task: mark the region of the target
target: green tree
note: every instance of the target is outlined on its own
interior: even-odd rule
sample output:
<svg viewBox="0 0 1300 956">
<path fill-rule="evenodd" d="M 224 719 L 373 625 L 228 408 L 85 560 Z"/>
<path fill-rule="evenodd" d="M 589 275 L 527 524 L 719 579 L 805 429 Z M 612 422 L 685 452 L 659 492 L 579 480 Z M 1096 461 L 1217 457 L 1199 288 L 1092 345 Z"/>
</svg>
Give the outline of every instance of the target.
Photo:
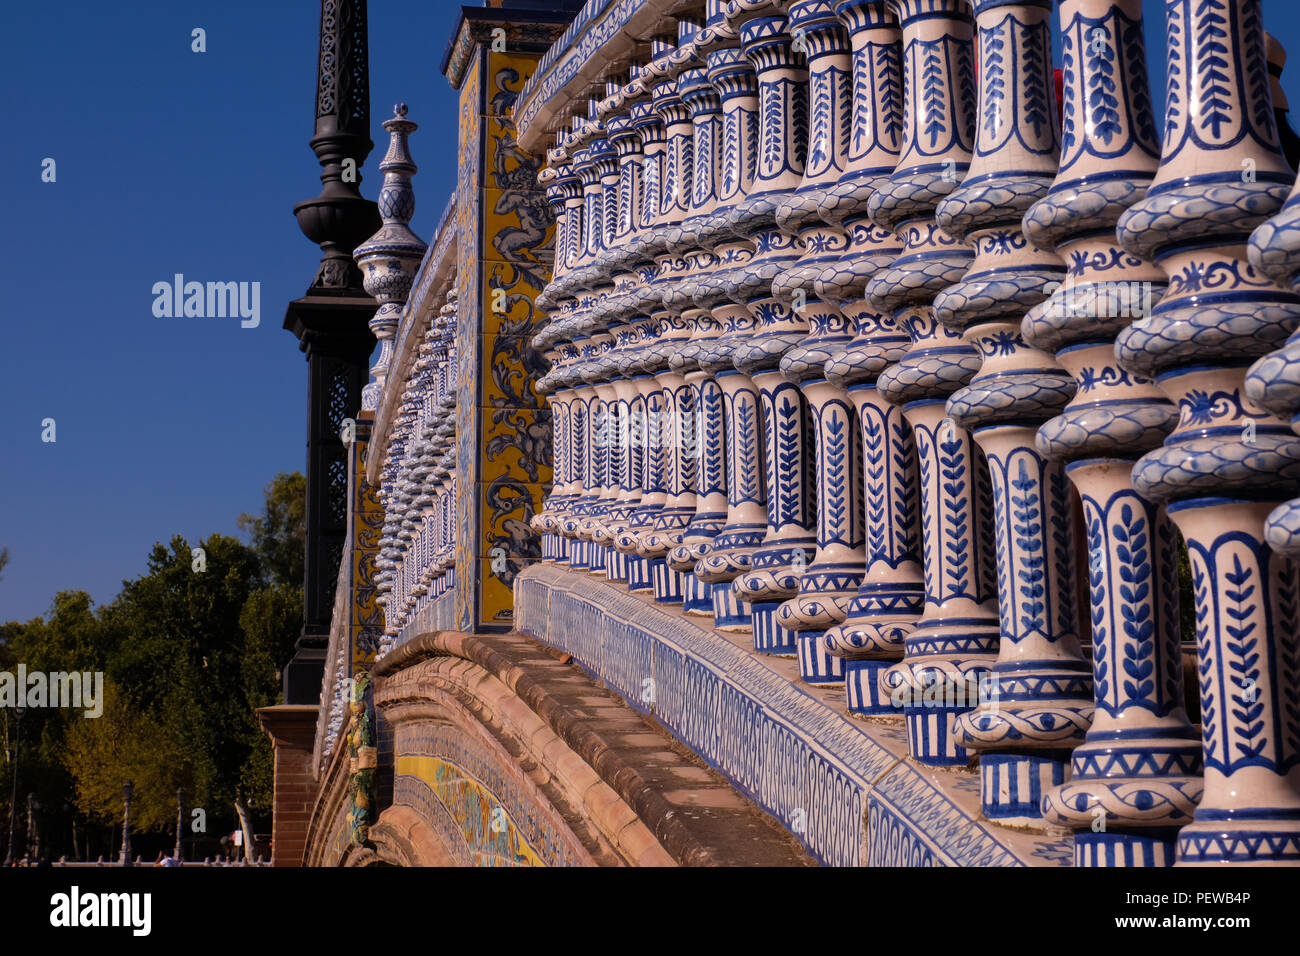
<svg viewBox="0 0 1300 956">
<path fill-rule="evenodd" d="M 231 814 L 237 792 L 263 824 L 269 824 L 272 783 L 271 748 L 257 721 L 255 710 L 280 700 L 280 672 L 301 629 L 305 483 L 300 474 L 281 474 L 266 486 L 264 514 L 238 519 L 251 543 L 215 533 L 193 549 L 182 536 L 152 548 L 144 575 L 125 582 L 113 602 L 96 610 L 85 592 L 59 592 L 46 617 L 0 625 L 0 665 L 26 664 L 29 670 L 102 672 L 106 675 L 103 717 L 87 721 L 79 710 L 31 709 L 24 718 L 20 789 L 37 791 L 45 807 L 57 807 L 72 796 L 78 809 L 94 822 L 110 826 L 120 818 L 123 780 L 134 781 L 133 821 L 141 831 L 174 826 L 176 788 L 185 787 L 192 803 L 220 817 Z M 0 733 L 8 743 L 15 731 L 12 712 L 0 711 Z M 4 782 L 7 791 L 12 768 L 6 762 Z"/>
<path fill-rule="evenodd" d="M 261 561 L 267 583 L 296 587 L 303 586 L 305 571 L 305 521 L 306 483 L 302 473 L 279 473 L 264 489 L 265 505 L 263 513 L 259 515 L 244 513 L 238 519 L 238 527 L 249 536 L 251 545 Z"/>
<path fill-rule="evenodd" d="M 75 780 L 76 807 L 91 821 L 110 826 L 120 821 L 123 810 L 123 782 L 132 781 L 132 827 L 142 831 L 170 829 L 175 823 L 175 790 L 188 782 L 186 757 L 164 725 L 135 707 L 112 682 L 105 686 L 104 711 L 100 719 L 79 721 L 70 728 L 66 738 L 65 761 Z"/>
</svg>

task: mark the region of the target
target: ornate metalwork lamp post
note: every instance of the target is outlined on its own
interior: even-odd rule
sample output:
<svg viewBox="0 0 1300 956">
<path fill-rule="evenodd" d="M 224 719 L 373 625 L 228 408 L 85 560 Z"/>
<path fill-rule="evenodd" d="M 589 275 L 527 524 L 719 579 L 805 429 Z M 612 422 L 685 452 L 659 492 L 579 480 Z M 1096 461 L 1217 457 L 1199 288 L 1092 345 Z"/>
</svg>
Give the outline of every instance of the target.
<svg viewBox="0 0 1300 956">
<path fill-rule="evenodd" d="M 367 325 L 375 307 L 350 256 L 354 248 L 381 225 L 375 204 L 361 196 L 359 171 L 370 151 L 366 0 L 322 0 L 315 126 L 310 144 L 321 165 L 322 193 L 295 206 L 294 213 L 304 234 L 321 247 L 322 258 L 307 295 L 289 303 L 283 327 L 295 333 L 309 365 L 306 541 L 303 630 L 283 678 L 286 703 L 315 703 L 319 696 L 339 561 L 346 532 L 346 449 L 340 436 L 343 418 L 356 415 L 374 339 Z"/>
<path fill-rule="evenodd" d="M 130 819 L 131 801 L 133 793 L 133 782 L 128 780 L 123 784 L 124 804 L 124 811 L 122 837 L 119 865 L 124 866 L 130 866 L 131 844 L 131 830 Z"/>
<path fill-rule="evenodd" d="M 21 721 L 25 711 L 25 707 L 14 707 L 16 720 L 15 743 L 13 748 L 8 755 L 11 764 L 12 778 L 10 812 L 10 823 L 8 848 L 4 863 L 6 867 L 13 866 L 15 859 L 16 823 L 18 770 L 21 742 Z"/>
</svg>

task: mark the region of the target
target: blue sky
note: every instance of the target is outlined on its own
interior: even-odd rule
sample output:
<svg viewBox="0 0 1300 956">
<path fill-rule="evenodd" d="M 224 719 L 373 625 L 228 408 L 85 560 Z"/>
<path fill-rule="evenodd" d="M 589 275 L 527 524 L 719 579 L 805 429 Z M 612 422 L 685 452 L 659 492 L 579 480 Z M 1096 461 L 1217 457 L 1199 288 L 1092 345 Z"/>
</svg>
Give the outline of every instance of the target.
<svg viewBox="0 0 1300 956">
<path fill-rule="evenodd" d="M 5 311 L 0 364 L 3 452 L 0 462 L 0 544 L 12 553 L 0 587 L 0 621 L 43 615 L 58 589 L 83 588 L 99 603 L 111 601 L 123 580 L 141 574 L 152 543 L 179 533 L 194 541 L 214 532 L 237 534 L 236 517 L 261 507 L 263 487 L 277 472 L 304 469 L 306 365 L 292 335 L 280 328 L 286 302 L 304 293 L 320 256 L 292 219 L 292 205 L 319 193 L 319 167 L 307 144 L 312 132 L 319 5 L 309 0 L 174 2 L 140 0 L 129 6 L 56 0 L 39 4 L 5 2 L 0 9 L 0 89 L 5 90 L 5 147 L 0 152 L 6 211 L 0 247 L 0 291 Z M 410 144 L 417 163 L 415 231 L 427 241 L 455 181 L 456 97 L 437 68 L 459 8 L 453 3 L 370 0 L 372 152 L 363 170 L 363 194 L 375 198 L 386 137 L 379 125 L 401 99 L 420 126 Z M 154 318 L 152 286 L 178 272 L 193 280 L 261 282 L 261 325 L 242 329 L 238 319 Z M 1163 3 L 1145 0 L 1156 108 L 1163 102 Z M 1296 26 L 1266 4 L 1266 23 L 1299 56 Z M 1292 102 L 1300 104 L 1300 63 L 1282 81 Z M 205 29 L 207 52 L 191 53 L 191 30 Z M 56 160 L 57 182 L 41 183 L 42 159 Z M 41 442 L 42 420 L 54 418 L 57 442 Z"/>
<path fill-rule="evenodd" d="M 4 452 L 0 454 L 0 543 L 12 554 L 0 586 L 0 621 L 43 615 L 58 589 L 85 588 L 98 603 L 112 600 L 124 579 L 143 573 L 150 546 L 179 532 L 194 541 L 213 532 L 237 534 L 236 516 L 260 509 L 263 486 L 278 472 L 305 468 L 306 363 L 293 336 L 281 328 L 286 303 L 307 291 L 320 251 L 299 232 L 291 207 L 319 193 L 319 166 L 307 143 L 313 132 L 319 5 L 308 0 L 102 3 L 56 1 L 36 4 L 9 2 L 0 7 L 0 87 L 6 91 L 0 173 L 6 183 L 0 283 L 5 308 L 0 384 Z M 362 192 L 374 199 L 387 136 L 379 125 L 401 99 L 420 128 L 411 139 L 417 164 L 415 229 L 426 241 L 455 182 L 456 97 L 438 67 L 459 7 L 446 3 L 370 3 L 372 153 L 363 169 Z M 194 280 L 261 282 L 261 325 L 242 329 L 238 319 L 154 318 L 152 285 L 179 272 Z M 207 53 L 191 52 L 191 30 L 205 28 Z M 56 420 L 56 443 L 41 442 L 42 419 Z M 56 182 L 41 183 L 42 159 L 56 160 Z"/>
</svg>

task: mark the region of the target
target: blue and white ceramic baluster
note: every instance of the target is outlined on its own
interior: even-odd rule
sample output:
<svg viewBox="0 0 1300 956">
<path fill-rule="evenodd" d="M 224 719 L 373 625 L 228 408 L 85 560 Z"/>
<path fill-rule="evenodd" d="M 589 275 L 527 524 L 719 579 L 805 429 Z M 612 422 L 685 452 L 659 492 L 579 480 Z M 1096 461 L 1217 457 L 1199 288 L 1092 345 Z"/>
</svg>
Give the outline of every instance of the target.
<svg viewBox="0 0 1300 956">
<path fill-rule="evenodd" d="M 607 551 L 597 537 L 611 508 L 615 505 L 620 491 L 617 479 L 621 451 L 617 439 L 620 424 L 616 391 L 609 377 L 610 365 L 608 357 L 613 345 L 613 336 L 599 313 L 597 289 L 605 283 L 598 271 L 600 258 L 605 251 L 606 227 L 602 173 L 615 164 L 614 150 L 605 138 L 593 138 L 587 147 L 574 152 L 574 167 L 583 185 L 585 255 L 579 266 L 585 276 L 583 285 L 592 293 L 581 328 L 593 334 L 593 340 L 600 346 L 596 361 L 589 365 L 586 380 L 595 389 L 598 405 L 597 418 L 599 425 L 597 454 L 600 491 L 577 528 L 577 536 L 590 545 L 588 571 L 597 574 L 607 574 Z"/>
<path fill-rule="evenodd" d="M 1075 379 L 1078 391 L 1063 413 L 1040 427 L 1036 446 L 1048 458 L 1063 463 L 1081 498 L 1088 547 L 1095 713 L 1084 743 L 1072 752 L 1070 779 L 1042 798 L 1045 821 L 1075 828 L 1075 864 L 1082 866 L 1171 866 L 1177 827 L 1189 822 L 1200 792 L 1201 746 L 1185 710 L 1178 610 L 1177 532 L 1162 511 L 1132 490 L 1131 468 L 1141 453 L 1159 445 L 1177 421 L 1177 411 L 1151 379 L 1130 375 L 1115 364 L 1114 335 L 1132 320 L 1149 314 L 1149 303 L 1164 291 L 1164 275 L 1153 265 L 1122 250 L 1112 230 L 1123 212 L 1144 196 L 1158 163 L 1159 147 L 1148 91 L 1141 0 L 1064 0 L 1060 7 L 1063 42 L 1063 125 L 1061 161 L 1053 187 L 1025 214 L 1024 231 L 1034 247 L 1056 253 L 1068 264 L 1067 278 L 1053 296 L 1030 311 L 1021 326 L 1026 342 L 1054 354 Z"/>
<path fill-rule="evenodd" d="M 763 441 L 758 392 L 749 376 L 736 369 L 733 360 L 737 348 L 748 339 L 753 322 L 747 307 L 728 298 L 734 272 L 747 269 L 754 255 L 754 244 L 733 234 L 730 225 L 735 209 L 748 197 L 757 173 L 758 123 L 758 90 L 755 70 L 739 46 L 710 52 L 707 56 L 709 80 L 721 95 L 723 115 L 723 155 L 720 198 L 710 226 L 714 235 L 723 236 L 713 248 L 717 262 L 710 274 L 698 279 L 694 297 L 697 307 L 708 308 L 719 332 L 703 343 L 696 360 L 722 393 L 727 497 L 727 520 L 709 548 L 696 560 L 695 575 L 712 586 L 714 627 L 734 631 L 751 630 L 750 608 L 736 597 L 733 582 L 736 576 L 749 568 L 751 556 L 766 532 L 766 488 L 763 461 Z"/>
<path fill-rule="evenodd" d="M 917 469 L 911 433 L 899 410 L 882 397 L 876 384 L 879 373 L 905 353 L 910 340 L 889 312 L 882 312 L 864 294 L 869 282 L 893 263 L 903 246 L 890 230 L 871 221 L 869 204 L 876 191 L 886 186 L 905 143 L 901 39 L 895 13 L 886 3 L 862 0 L 837 0 L 836 9 L 849 27 L 854 50 L 852 152 L 846 172 L 832 192 L 834 204 L 822 203 L 828 219 L 842 221 L 851 239 L 845 254 L 821 273 L 814 287 L 821 299 L 836 304 L 847 320 L 852 337 L 844 351 L 825 364 L 825 375 L 829 383 L 845 390 L 855 412 L 863 462 L 864 566 L 858 587 L 847 602 L 845 619 L 823 635 L 824 652 L 843 662 L 849 711 L 879 717 L 896 713 L 887 696 L 879 694 L 879 674 L 901 655 L 902 634 L 898 624 L 915 616 L 920 604 L 918 536 Z"/>
<path fill-rule="evenodd" d="M 1248 364 L 1281 345 L 1300 320 L 1300 298 L 1256 270 L 1247 259 L 1249 233 L 1282 206 L 1294 177 L 1278 146 L 1258 0 L 1169 0 L 1166 7 L 1168 48 L 1165 128 L 1160 167 L 1145 197 L 1120 218 L 1117 235 L 1126 251 L 1154 261 L 1168 275 L 1168 289 L 1149 319 L 1133 323 L 1117 336 L 1116 354 L 1124 369 L 1153 378 L 1179 409 L 1179 423 L 1160 448 L 1143 455 L 1132 472 L 1135 490 L 1166 507 L 1187 545 L 1194 596 L 1205 788 L 1192 822 L 1178 833 L 1177 863 L 1300 864 L 1300 596 L 1295 559 L 1271 551 L 1263 537 L 1269 510 L 1300 491 L 1300 443 L 1283 418 L 1257 405 L 1243 390 Z"/>
<path fill-rule="evenodd" d="M 684 250 L 688 271 L 672 293 L 674 307 L 680 308 L 682 321 L 688 326 L 689 336 L 669 358 L 670 367 L 682 376 L 691 393 L 691 414 L 680 422 L 679 440 L 691 465 L 694 480 L 695 510 L 681 534 L 681 540 L 665 555 L 669 568 L 683 575 L 683 608 L 688 614 L 713 615 L 712 585 L 701 580 L 694 572 L 696 562 L 724 525 L 726 515 L 725 450 L 722 391 L 698 362 L 703 344 L 721 333 L 709 310 L 694 303 L 702 281 L 718 267 L 718 259 L 704 246 L 716 244 L 712 221 L 718 207 L 723 125 L 720 95 L 703 68 L 682 71 L 679 81 L 682 99 L 690 110 L 694 129 L 693 178 L 690 215 L 679 226 L 675 247 Z M 696 42 L 715 49 L 721 41 L 716 35 L 726 23 L 717 2 L 712 24 L 696 35 Z"/>
<path fill-rule="evenodd" d="M 817 551 L 799 578 L 797 594 L 777 608 L 777 627 L 795 635 L 801 678 L 818 682 L 834 681 L 837 671 L 821 640 L 827 629 L 841 622 L 861 579 L 864 559 L 861 490 L 860 442 L 852 405 L 840 386 L 826 382 L 825 365 L 843 352 L 853 336 L 845 316 L 833 303 L 820 300 L 814 284 L 824 269 L 841 257 L 848 244 L 843 231 L 826 221 L 820 207 L 844 173 L 851 136 L 852 72 L 849 35 L 830 0 L 804 0 L 789 7 L 789 29 L 808 59 L 809 85 L 808 159 L 801 184 L 777 209 L 777 222 L 785 233 L 796 236 L 803 250 L 799 260 L 773 280 L 772 296 L 790 307 L 809 328 L 809 334 L 783 355 L 779 368 L 786 379 L 799 387 L 807 402 L 812 423 L 816 488 Z"/>
<path fill-rule="evenodd" d="M 982 813 L 1004 825 L 1040 827 L 1042 794 L 1067 779 L 1069 752 L 1082 741 L 1093 711 L 1091 672 L 1079 646 L 1074 495 L 1060 463 L 1046 460 L 1034 445 L 1038 425 L 1061 412 L 1076 390 L 1073 380 L 1049 354 L 1026 345 L 1019 332 L 1026 311 L 1045 299 L 1065 275 L 1065 266 L 1054 253 L 1030 249 L 1021 227 L 1022 215 L 1050 189 L 1059 160 L 1059 132 L 1050 61 L 1050 0 L 1014 3 L 974 0 L 980 59 L 977 135 L 971 166 L 961 187 L 938 206 L 937 219 L 948 233 L 971 243 L 977 256 L 963 280 L 935 297 L 935 315 L 979 350 L 984 361 L 971 382 L 948 399 L 949 416 L 969 429 L 985 453 L 993 489 L 1000 626 L 999 656 L 992 672 L 995 695 L 955 720 L 957 743 L 980 752 Z"/>
<path fill-rule="evenodd" d="M 571 396 L 558 390 L 558 366 L 561 356 L 556 330 L 557 304 L 551 292 L 555 281 L 564 271 L 564 193 L 556 184 L 557 174 L 550 164 L 550 153 L 548 149 L 548 165 L 538 172 L 538 183 L 545 188 L 546 200 L 555 221 L 552 241 L 551 280 L 533 302 L 537 311 L 547 315 L 549 321 L 533 338 L 530 344 L 547 359 L 549 368 L 534 386 L 538 393 L 546 398 L 552 414 L 554 462 L 552 489 L 544 500 L 542 509 L 530 520 L 530 526 L 541 534 L 543 560 L 562 561 L 567 559 L 567 548 L 562 549 L 561 544 L 564 540 L 556 532 L 559 514 L 572 496 L 572 480 L 567 461 L 568 429 L 568 401 Z"/>
<path fill-rule="evenodd" d="M 679 371 L 671 366 L 670 359 L 689 340 L 692 325 L 682 318 L 682 312 L 693 303 L 679 294 L 680 285 L 690 278 L 691 264 L 681 249 L 681 223 L 692 211 L 695 124 L 679 89 L 680 63 L 689 56 L 689 41 L 700 24 L 687 20 L 679 20 L 678 46 L 672 64 L 664 68 L 666 78 L 654 88 L 654 108 L 664 121 L 668 144 L 663 191 L 663 215 L 656 225 L 664 231 L 666 251 L 659 257 L 655 288 L 661 302 L 652 314 L 661 329 L 656 347 L 655 378 L 662 390 L 665 416 L 658 434 L 666 444 L 664 456 L 667 497 L 651 528 L 640 536 L 636 552 L 650 562 L 655 600 L 664 603 L 680 603 L 684 596 L 684 575 L 668 566 L 666 559 L 669 550 L 681 543 L 681 534 L 695 514 L 695 456 L 687 453 L 682 437 L 682 422 L 694 416 L 694 393 Z"/>
<path fill-rule="evenodd" d="M 657 355 L 654 345 L 658 337 L 658 323 L 652 319 L 651 309 L 660 303 L 653 287 L 655 268 L 653 259 L 663 247 L 662 233 L 651 227 L 659 220 L 662 201 L 662 174 L 667 146 L 663 121 L 654 109 L 648 67 L 633 66 L 631 79 L 623 92 L 623 102 L 629 106 L 630 123 L 641 143 L 639 201 L 628 207 L 629 232 L 621 239 L 622 255 L 616 269 L 619 291 L 610 311 L 633 323 L 641 331 L 641 359 L 628 363 L 625 373 L 638 388 L 639 404 L 645 415 L 643 465 L 640 504 L 630 517 L 626 529 L 614 536 L 616 550 L 628 557 L 628 589 L 636 592 L 652 590 L 651 565 L 636 551 L 641 535 L 653 529 L 654 522 L 668 495 L 664 481 L 663 444 L 659 437 L 663 408 L 663 391 L 653 376 Z M 674 47 L 667 38 L 653 40 L 653 51 L 661 58 Z"/>
<path fill-rule="evenodd" d="M 760 546 L 753 552 L 749 569 L 734 580 L 735 596 L 750 603 L 756 650 L 794 655 L 797 649 L 793 633 L 778 627 L 776 609 L 797 592 L 799 578 L 816 551 L 815 479 L 811 421 L 803 394 L 779 372 L 781 357 L 807 334 L 808 324 L 772 293 L 770 283 L 803 253 L 797 239 L 782 232 L 774 220 L 777 207 L 801 182 L 807 154 L 807 72 L 804 55 L 793 51 L 786 16 L 759 16 L 740 25 L 742 47 L 759 77 L 760 131 L 757 172 L 751 194 L 731 212 L 738 233 L 754 241 L 755 255 L 744 270 L 736 270 L 729 297 L 748 308 L 755 324 L 751 335 L 736 349 L 733 365 L 753 380 L 761 401 L 767 486 L 767 531 Z M 843 677 L 834 673 L 805 675 L 814 679 Z"/>
<path fill-rule="evenodd" d="M 967 431 L 946 417 L 946 398 L 968 383 L 980 364 L 979 353 L 934 318 L 933 297 L 963 277 L 974 258 L 970 247 L 947 234 L 934 219 L 937 204 L 958 188 L 969 167 L 975 135 L 975 103 L 970 7 L 967 0 L 909 0 L 896 4 L 903 40 L 905 110 L 903 152 L 891 177 L 870 199 L 873 220 L 894 230 L 905 246 L 896 263 L 873 278 L 866 288 L 870 304 L 893 317 L 912 343 L 901 359 L 895 360 L 891 342 L 862 362 L 892 361 L 876 380 L 880 396 L 900 408 L 912 432 L 919 471 L 924 604 L 919 617 L 911 584 L 917 545 L 909 541 L 898 551 L 897 603 L 875 610 L 885 624 L 869 634 L 870 648 L 887 658 L 900 640 L 904 659 L 883 672 L 878 691 L 903 713 L 912 759 L 929 766 L 967 766 L 972 756 L 954 741 L 953 720 L 977 703 L 981 677 L 987 674 L 996 656 L 999 628 L 992 537 L 992 505 L 984 456 Z"/>
</svg>

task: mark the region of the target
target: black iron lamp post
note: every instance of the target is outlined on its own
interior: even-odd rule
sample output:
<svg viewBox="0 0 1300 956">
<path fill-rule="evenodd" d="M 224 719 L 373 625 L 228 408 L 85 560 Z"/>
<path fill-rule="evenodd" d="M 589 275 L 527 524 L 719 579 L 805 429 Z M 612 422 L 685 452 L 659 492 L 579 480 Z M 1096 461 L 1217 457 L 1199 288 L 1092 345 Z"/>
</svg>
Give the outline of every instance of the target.
<svg viewBox="0 0 1300 956">
<path fill-rule="evenodd" d="M 17 809 L 18 771 L 21 740 L 21 722 L 26 708 L 18 705 L 15 709 L 16 720 L 15 741 L 13 749 L 8 755 L 11 763 L 12 777 L 8 850 L 4 862 L 6 868 L 14 865 L 15 857 Z"/>
<path fill-rule="evenodd" d="M 130 810 L 133 791 L 133 781 L 127 780 L 123 785 L 124 799 L 124 814 L 120 866 L 130 866 L 131 841 L 130 836 Z"/>
<path fill-rule="evenodd" d="M 186 791 L 182 787 L 177 790 L 178 814 L 176 829 L 175 842 L 173 857 L 178 863 L 183 861 L 183 827 Z"/>
</svg>

